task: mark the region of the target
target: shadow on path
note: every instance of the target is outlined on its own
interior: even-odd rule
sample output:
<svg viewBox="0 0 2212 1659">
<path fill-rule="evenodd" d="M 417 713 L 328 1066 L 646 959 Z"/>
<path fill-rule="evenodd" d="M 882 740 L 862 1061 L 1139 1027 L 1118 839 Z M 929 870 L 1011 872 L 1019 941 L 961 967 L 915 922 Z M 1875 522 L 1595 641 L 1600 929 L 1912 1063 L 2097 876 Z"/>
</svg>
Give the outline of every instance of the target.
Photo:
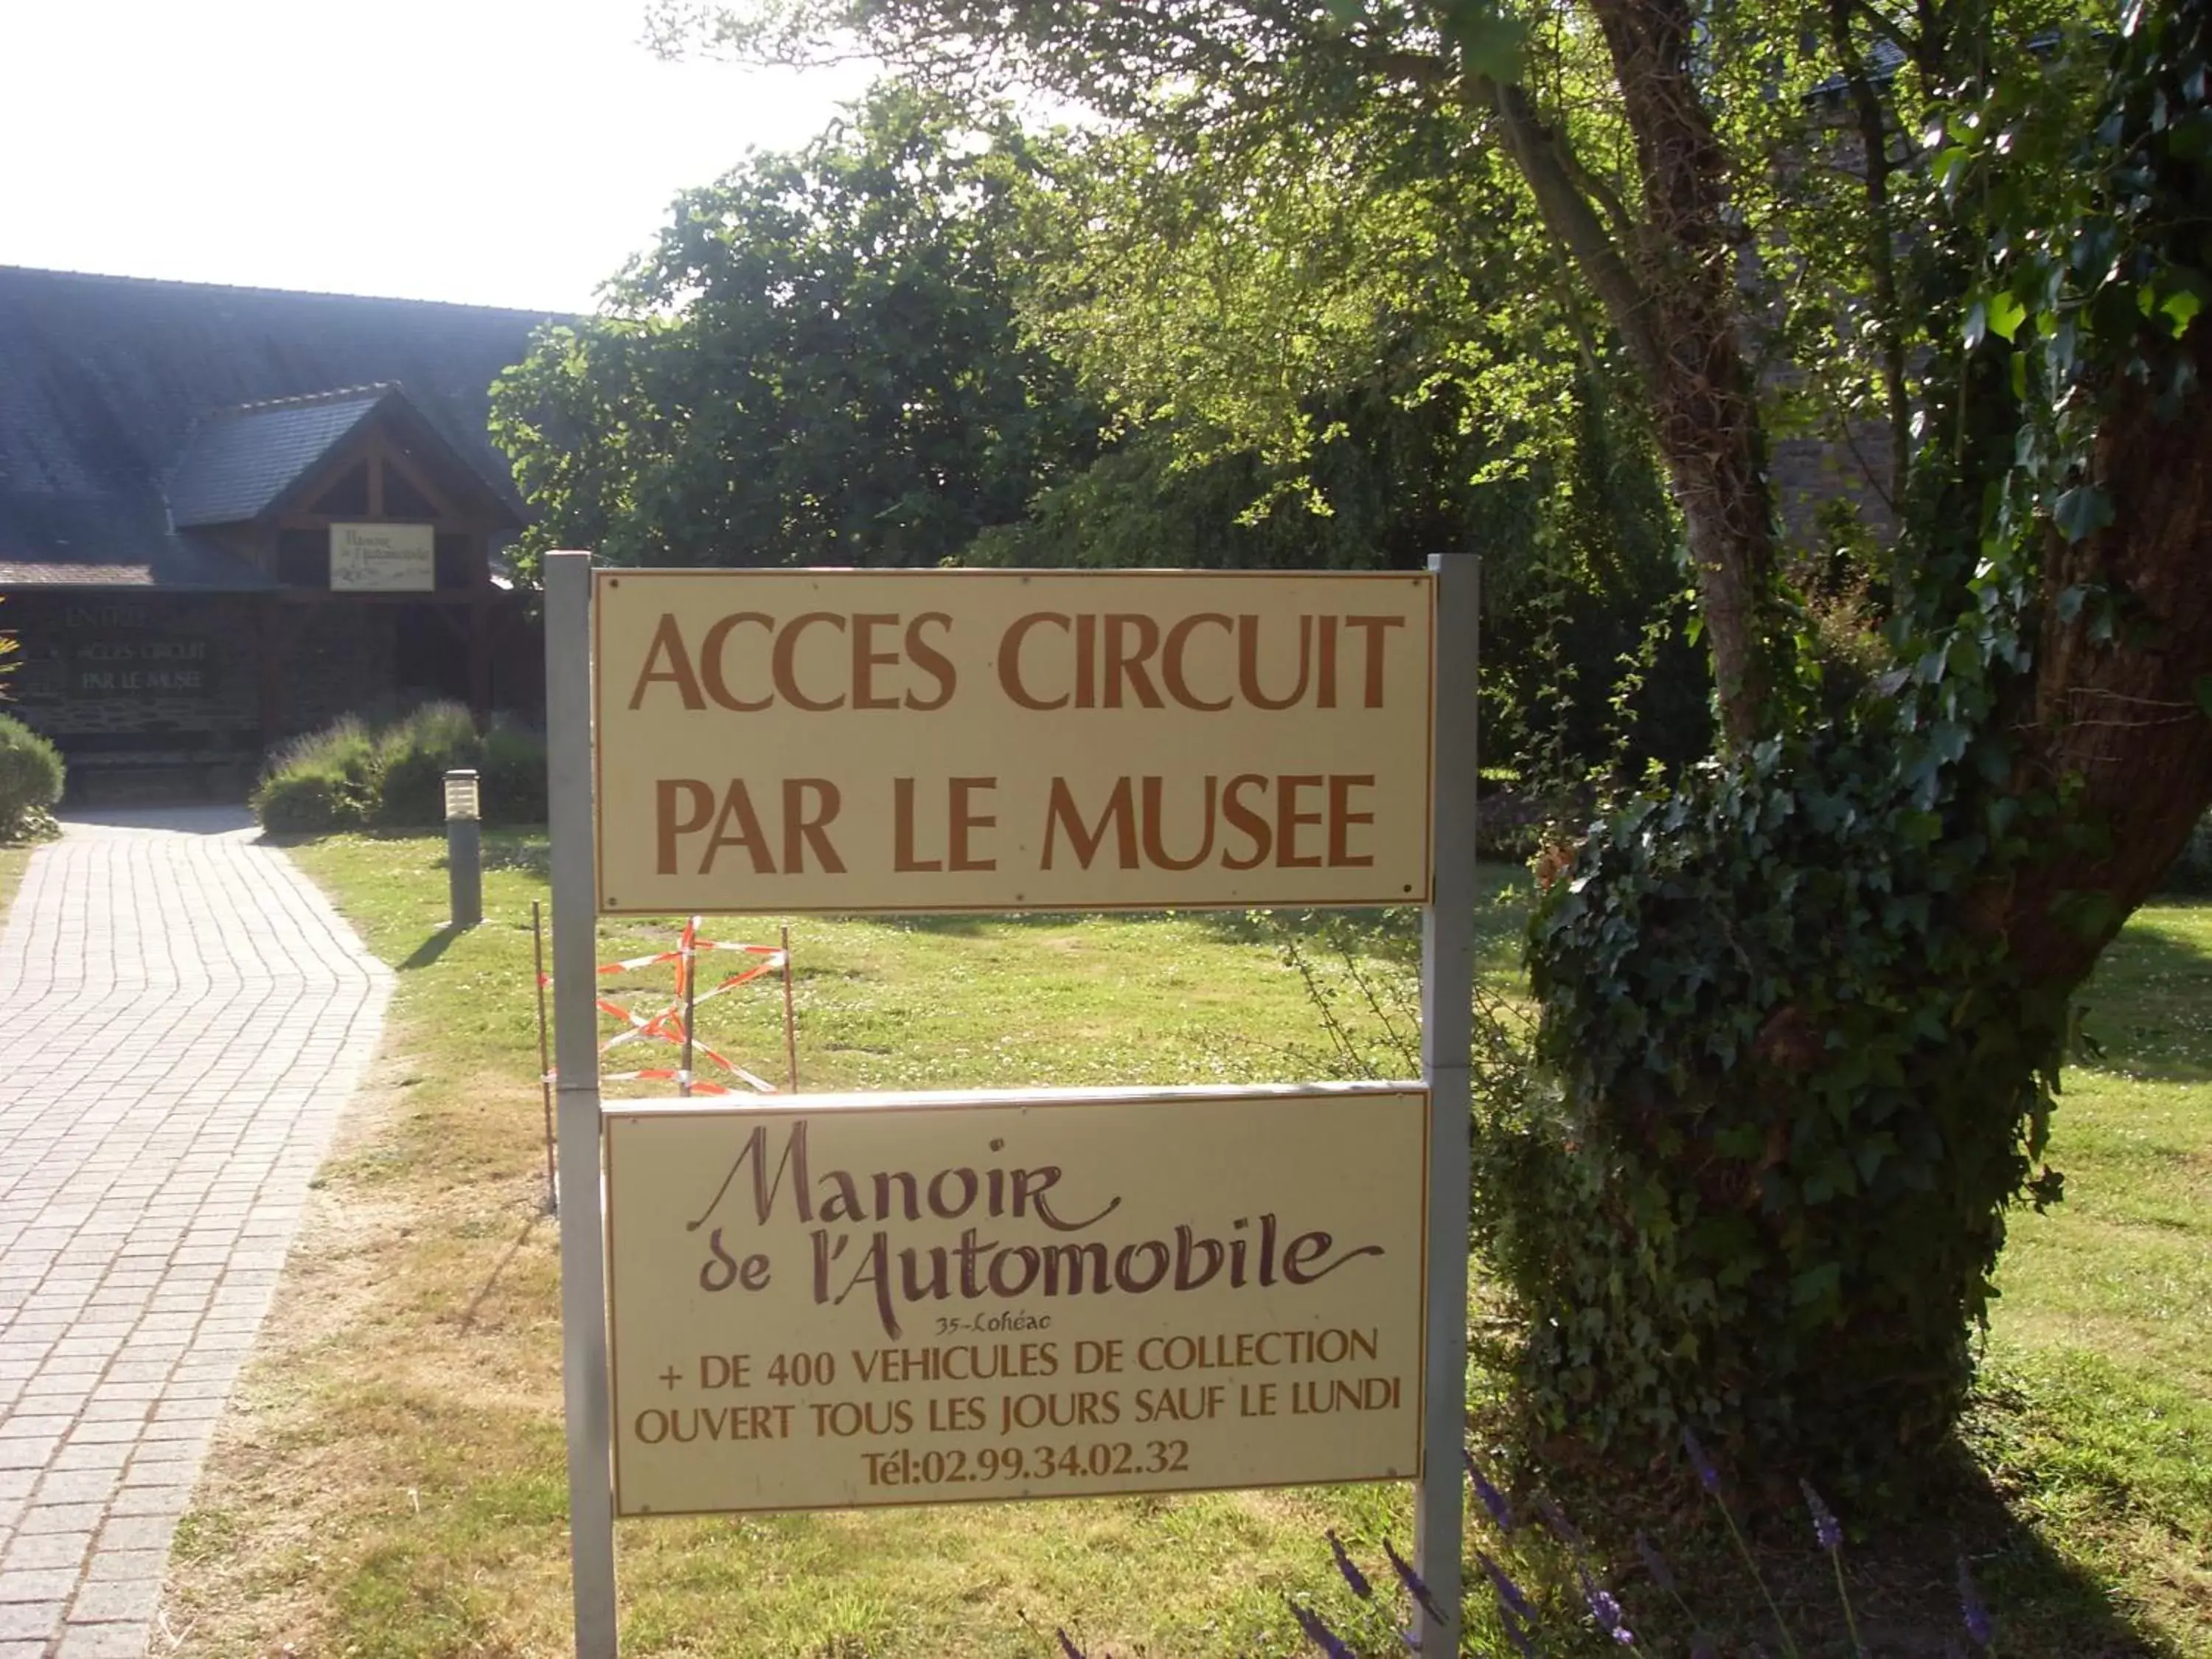
<svg viewBox="0 0 2212 1659">
<path fill-rule="evenodd" d="M 71 808 L 58 815 L 65 830 L 82 828 L 142 830 L 196 836 L 229 835 L 253 829 L 256 822 L 249 810 L 242 805 L 140 805 L 94 808 Z"/>
</svg>

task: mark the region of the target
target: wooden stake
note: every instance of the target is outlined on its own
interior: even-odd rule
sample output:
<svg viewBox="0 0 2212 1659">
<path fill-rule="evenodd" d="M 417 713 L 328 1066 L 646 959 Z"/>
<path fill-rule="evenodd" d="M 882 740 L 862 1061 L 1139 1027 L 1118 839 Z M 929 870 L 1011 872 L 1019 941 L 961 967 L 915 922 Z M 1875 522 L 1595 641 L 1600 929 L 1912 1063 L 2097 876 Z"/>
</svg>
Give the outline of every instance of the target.
<svg viewBox="0 0 2212 1659">
<path fill-rule="evenodd" d="M 799 1078 L 796 1047 L 793 982 L 788 924 L 784 924 L 781 930 L 781 943 L 786 1025 L 787 1054 L 790 1091 L 795 1094 L 799 1091 Z"/>
<path fill-rule="evenodd" d="M 683 934 L 678 964 L 682 977 L 684 1009 L 682 1063 L 679 1091 L 683 1097 L 690 1097 L 693 1092 L 692 1082 L 695 1060 L 694 1028 L 696 1021 L 696 934 L 701 919 L 695 915 Z"/>
</svg>

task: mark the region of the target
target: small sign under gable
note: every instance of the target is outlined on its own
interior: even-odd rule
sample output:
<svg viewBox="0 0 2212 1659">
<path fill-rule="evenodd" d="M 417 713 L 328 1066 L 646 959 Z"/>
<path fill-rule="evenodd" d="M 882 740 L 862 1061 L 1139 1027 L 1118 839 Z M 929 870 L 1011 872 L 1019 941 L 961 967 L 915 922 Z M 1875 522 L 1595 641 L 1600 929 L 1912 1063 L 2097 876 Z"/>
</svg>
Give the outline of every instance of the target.
<svg viewBox="0 0 2212 1659">
<path fill-rule="evenodd" d="M 337 523 L 331 526 L 330 573 L 332 591 L 428 592 L 435 589 L 434 527 L 429 525 L 392 523 Z"/>
<path fill-rule="evenodd" d="M 992 910 L 1427 902 L 1431 893 L 1435 581 L 1428 574 L 715 570 L 597 572 L 594 600 L 599 903 L 607 913 Z"/>
<path fill-rule="evenodd" d="M 1429 1097 L 1419 1084 L 1353 1084 L 1244 1089 L 1099 1090 L 797 1097 L 744 1106 L 623 1103 L 605 1115 L 616 1513 L 630 1516 L 1079 1496 L 1415 1478 L 1421 1465 Z"/>
</svg>

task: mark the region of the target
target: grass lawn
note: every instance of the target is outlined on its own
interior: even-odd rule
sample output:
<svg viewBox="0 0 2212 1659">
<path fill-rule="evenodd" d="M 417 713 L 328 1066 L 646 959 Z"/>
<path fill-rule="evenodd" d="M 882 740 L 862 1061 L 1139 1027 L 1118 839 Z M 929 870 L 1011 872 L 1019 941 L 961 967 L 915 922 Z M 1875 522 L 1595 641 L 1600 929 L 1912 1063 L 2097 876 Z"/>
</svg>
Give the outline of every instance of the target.
<svg viewBox="0 0 2212 1659">
<path fill-rule="evenodd" d="M 20 844 L 0 844 L 0 917 L 3 917 L 12 902 L 32 855 L 37 850 L 34 846 Z"/>
<path fill-rule="evenodd" d="M 483 928 L 449 941 L 436 840 L 337 837 L 295 854 L 401 977 L 382 1061 L 321 1179 L 310 1222 L 176 1547 L 170 1624 L 207 1653 L 552 1654 L 568 1647 L 555 1232 L 545 1215 L 528 908 L 544 893 L 542 848 L 495 837 Z M 1988 1393 L 1973 1424 L 1993 1502 L 1965 1539 L 2009 1626 L 2007 1656 L 2211 1655 L 2212 1361 L 2197 1340 L 2212 1294 L 2206 1188 L 2212 1161 L 2212 1042 L 2201 1024 L 2212 963 L 2212 911 L 2174 908 L 2139 921 L 2105 977 L 2106 1069 L 2076 1073 L 2057 1134 L 2070 1203 L 2016 1225 Z M 1334 1525 L 1374 1562 L 1382 1537 L 1408 1541 L 1407 1496 L 1385 1487 L 623 1525 L 619 1542 L 627 1650 L 782 1659 L 955 1659 L 1048 1655 L 1061 1623 L 1093 1654 L 1181 1659 L 1299 1650 L 1282 1593 L 1300 1590 L 1355 1625 L 1321 1535 Z M 803 1079 L 808 1088 L 1272 1080 L 1314 1072 L 1322 1046 L 1298 975 L 1243 917 L 799 920 L 793 925 Z M 1939 1653 L 1924 1548 L 1900 1565 L 1869 1540 L 1872 1616 L 1900 1633 L 1883 1651 Z M 702 1024 L 732 1056 L 772 1078 L 781 1074 L 779 996 L 732 995 Z M 1526 878 L 1492 871 L 1482 911 L 1486 976 L 1511 988 Z M 601 960 L 639 953 L 671 934 L 625 923 L 604 926 Z M 1552 1652 L 1610 1650 L 1590 1627 L 1561 1618 Z M 717 936 L 772 939 L 772 923 L 729 921 Z M 1652 1597 L 1632 1568 L 1619 1575 L 1632 1614 Z M 1536 1578 L 1559 1565 L 1534 1545 L 1519 1561 Z M 1395 1643 L 1370 1618 L 1362 1651 Z"/>
<path fill-rule="evenodd" d="M 2067 1176 L 2066 1201 L 2044 1215 L 2016 1218 L 2000 1276 L 2003 1298 L 1994 1320 L 1985 1405 L 1974 1423 L 1978 1448 L 2014 1510 L 2113 1590 L 2115 1603 L 2189 1655 L 2212 1654 L 2212 906 L 2160 901 L 2136 914 L 2086 995 L 2087 1028 L 2102 1055 L 2069 1070 L 2051 1156 Z"/>
</svg>

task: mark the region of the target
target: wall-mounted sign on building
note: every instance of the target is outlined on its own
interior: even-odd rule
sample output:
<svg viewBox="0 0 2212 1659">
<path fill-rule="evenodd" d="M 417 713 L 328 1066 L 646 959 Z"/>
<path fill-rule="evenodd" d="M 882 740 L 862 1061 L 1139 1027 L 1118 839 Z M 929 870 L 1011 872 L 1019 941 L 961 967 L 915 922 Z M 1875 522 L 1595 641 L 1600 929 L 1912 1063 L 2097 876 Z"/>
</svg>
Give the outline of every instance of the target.
<svg viewBox="0 0 2212 1659">
<path fill-rule="evenodd" d="M 67 639 L 69 659 L 67 695 L 82 698 L 149 698 L 170 696 L 202 698 L 215 690 L 214 653 L 207 637 L 172 635 L 116 634 Z"/>
<path fill-rule="evenodd" d="M 381 592 L 428 592 L 435 589 L 434 529 L 431 525 L 334 523 L 331 526 L 330 574 L 332 591 Z"/>
<path fill-rule="evenodd" d="M 1115 1090 L 818 1097 L 736 1109 L 685 1102 L 611 1108 L 605 1119 L 617 1514 L 732 1512 L 1414 1479 L 1421 1465 L 1428 1096 L 1416 1085 L 1345 1085 L 1251 1089 Z"/>
<path fill-rule="evenodd" d="M 1431 891 L 1434 584 L 1425 574 L 1302 574 L 1282 573 L 698 570 L 599 573 L 595 595 L 599 903 L 608 912 L 944 910 L 1427 902 Z"/>
</svg>

